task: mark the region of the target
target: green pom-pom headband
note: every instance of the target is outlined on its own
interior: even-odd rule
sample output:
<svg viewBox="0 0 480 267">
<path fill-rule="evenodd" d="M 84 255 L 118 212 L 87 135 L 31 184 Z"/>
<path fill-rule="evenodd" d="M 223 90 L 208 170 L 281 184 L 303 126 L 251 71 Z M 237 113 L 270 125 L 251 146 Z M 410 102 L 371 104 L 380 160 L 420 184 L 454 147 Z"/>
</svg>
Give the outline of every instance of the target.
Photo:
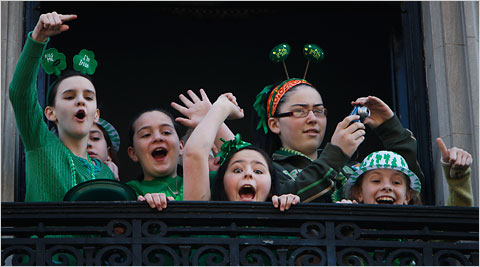
<svg viewBox="0 0 480 267">
<path fill-rule="evenodd" d="M 219 153 L 215 156 L 220 157 L 220 158 L 219 162 L 221 166 L 225 161 L 231 154 L 236 152 L 241 149 L 248 146 L 251 146 L 251 144 L 247 142 L 241 140 L 241 136 L 240 134 L 236 134 L 234 139 L 229 141 L 227 141 L 222 138 L 220 140 L 224 142 Z"/>
<path fill-rule="evenodd" d="M 54 74 L 60 77 L 61 71 L 66 70 L 66 58 L 64 54 L 59 52 L 56 48 L 52 48 L 45 51 L 41 59 L 41 64 L 46 74 Z M 85 49 L 82 49 L 79 54 L 75 55 L 73 59 L 73 66 L 74 70 L 88 75 L 94 75 L 98 62 L 95 60 L 95 56 L 93 52 Z M 52 88 L 58 81 L 58 79 L 52 83 L 48 89 L 46 96 L 47 106 L 49 105 L 48 101 L 48 97 Z"/>
</svg>

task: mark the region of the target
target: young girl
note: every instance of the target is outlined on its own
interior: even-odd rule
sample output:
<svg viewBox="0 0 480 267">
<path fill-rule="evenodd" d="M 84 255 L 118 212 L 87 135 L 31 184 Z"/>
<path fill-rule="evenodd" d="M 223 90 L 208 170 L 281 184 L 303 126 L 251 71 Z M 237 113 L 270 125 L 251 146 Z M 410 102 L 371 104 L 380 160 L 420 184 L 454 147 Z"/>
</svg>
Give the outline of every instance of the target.
<svg viewBox="0 0 480 267">
<path fill-rule="evenodd" d="M 87 151 L 90 158 L 94 159 L 99 159 L 110 168 L 113 173 L 116 180 L 119 180 L 118 159 L 117 152 L 118 154 L 120 143 L 120 139 L 119 135 L 117 131 L 110 123 L 103 119 L 99 118 L 98 122 L 93 125 L 89 135 L 89 141 L 87 145 Z"/>
<path fill-rule="evenodd" d="M 90 130 L 92 126 L 99 118 L 99 110 L 97 109 L 96 92 L 89 76 L 76 72 L 62 76 L 57 80 L 47 96 L 48 105 L 45 109 L 45 116 L 56 125 L 59 137 L 48 130 L 47 124 L 42 120 L 42 111 L 37 98 L 36 78 L 42 54 L 50 37 L 70 29 L 63 23 L 77 18 L 77 15 L 62 15 L 54 12 L 41 15 L 35 29 L 29 34 L 23 50 L 20 56 L 10 87 L 9 95 L 15 114 L 20 134 L 25 147 L 26 161 L 26 196 L 25 201 L 62 201 L 66 192 L 77 184 L 93 179 L 100 178 L 113 179 L 113 174 L 108 167 L 99 160 L 89 158 L 87 151 L 87 144 Z"/>
<path fill-rule="evenodd" d="M 167 200 L 183 200 L 183 178 L 177 174 L 177 168 L 180 156 L 183 152 L 184 143 L 179 138 L 179 127 L 170 113 L 162 109 L 151 109 L 142 112 L 133 118 L 130 124 L 128 155 L 135 162 L 139 162 L 142 169 L 142 177 L 138 180 L 132 180 L 126 183 L 130 186 L 137 192 L 140 201 L 146 201 L 152 207 L 161 210 L 167 207 Z"/>
<path fill-rule="evenodd" d="M 348 200 L 342 200 L 342 203 L 386 204 L 409 205 L 421 205 L 420 195 L 421 185 L 419 178 L 408 168 L 408 165 L 404 158 L 395 152 L 387 151 L 378 151 L 370 154 L 361 163 L 360 168 L 353 173 L 348 180 L 345 189 L 345 195 Z"/>
<path fill-rule="evenodd" d="M 362 123 L 353 121 L 360 119 L 358 115 L 347 116 L 342 122 L 338 123 L 330 142 L 322 150 L 318 150 L 323 141 L 327 122 L 327 110 L 322 98 L 316 89 L 308 82 L 302 79 L 292 78 L 275 86 L 271 85 L 264 88 L 257 96 L 254 106 L 257 126 L 256 137 L 256 144 L 265 150 L 272 158 L 274 167 L 279 178 L 280 186 L 280 193 L 294 193 L 300 196 L 303 202 L 335 202 L 341 199 L 342 188 L 349 174 L 353 172 L 352 167 L 346 165 L 365 137 L 365 124 L 370 126 L 379 136 L 386 148 L 398 152 L 408 158 L 408 162 L 415 166 L 416 173 L 421 175 L 420 169 L 416 163 L 416 141 L 408 130 L 404 129 L 398 119 L 384 102 L 377 98 L 371 96 L 357 99 L 351 105 L 363 105 L 369 107 L 371 116 Z"/>
<path fill-rule="evenodd" d="M 275 195 L 275 175 L 269 157 L 261 150 L 241 141 L 238 135 L 232 140 L 227 142 L 222 146 L 221 157 L 221 165 L 216 176 L 213 200 L 248 201 L 263 201 L 272 200 L 274 207 L 279 207 L 281 211 L 289 209 L 291 205 L 297 204 L 300 200 L 298 196 L 290 194 L 279 197 Z M 208 162 L 209 152 L 215 140 L 215 135 L 227 117 L 234 118 L 243 118 L 243 110 L 239 108 L 233 95 L 229 93 L 220 96 L 192 133 L 186 145 L 183 159 L 185 184 L 184 185 L 184 200 L 211 200 L 211 195 L 209 177 L 209 169 Z"/>
</svg>

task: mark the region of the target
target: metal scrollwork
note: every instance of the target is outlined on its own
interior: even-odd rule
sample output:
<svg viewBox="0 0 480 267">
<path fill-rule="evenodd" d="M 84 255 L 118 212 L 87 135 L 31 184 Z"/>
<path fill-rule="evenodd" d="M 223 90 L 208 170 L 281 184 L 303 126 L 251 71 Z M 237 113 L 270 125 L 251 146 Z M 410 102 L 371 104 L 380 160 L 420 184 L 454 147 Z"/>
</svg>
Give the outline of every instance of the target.
<svg viewBox="0 0 480 267">
<path fill-rule="evenodd" d="M 198 265 L 215 266 L 221 266 L 228 265 L 229 261 L 229 254 L 228 250 L 220 246 L 212 245 L 206 245 L 208 246 L 203 246 L 198 249 L 193 255 L 192 264 L 198 266 Z"/>
<path fill-rule="evenodd" d="M 386 265 L 394 265 L 394 261 L 396 260 L 398 261 L 395 265 L 405 266 L 418 265 L 423 265 L 423 258 L 421 254 L 417 251 L 412 249 L 399 249 L 394 251 L 389 254 L 386 260 Z"/>
<path fill-rule="evenodd" d="M 75 248 L 76 247 L 61 245 L 56 245 L 46 250 L 46 254 L 45 258 L 47 265 L 84 265 L 84 261 L 83 256 L 80 250 Z"/>
<path fill-rule="evenodd" d="M 321 223 L 313 222 L 307 222 L 303 224 L 302 224 L 300 228 L 300 233 L 303 238 L 308 239 L 321 239 L 325 237 L 325 227 Z"/>
<path fill-rule="evenodd" d="M 347 248 L 342 250 L 337 253 L 337 265 L 357 265 L 355 266 L 375 265 L 372 256 L 364 250 L 359 248 Z"/>
<path fill-rule="evenodd" d="M 11 257 L 9 260 L 11 260 L 11 265 L 16 266 L 22 265 L 26 265 L 29 266 L 34 265 L 35 259 L 35 254 L 34 250 L 29 247 L 25 246 L 13 246 L 2 250 L 2 256 L 1 260 L 2 266 L 5 266 L 8 258 Z"/>
<path fill-rule="evenodd" d="M 147 237 L 155 237 L 164 236 L 167 232 L 168 225 L 163 222 L 158 220 L 148 220 L 147 222 L 143 223 L 142 228 L 142 234 Z"/>
<path fill-rule="evenodd" d="M 360 235 L 360 231 L 359 227 L 355 224 L 349 223 L 342 223 L 335 227 L 335 233 L 337 237 L 338 238 L 344 240 L 353 240 L 358 239 Z"/>
<path fill-rule="evenodd" d="M 228 250 L 222 247 L 218 246 L 202 246 L 193 254 L 192 265 L 203 265 L 212 266 L 210 265 L 216 266 L 227 265 L 230 261 L 228 254 Z"/>
<path fill-rule="evenodd" d="M 132 227 L 131 223 L 125 220 L 111 220 L 107 225 L 107 232 L 110 236 L 117 237 L 127 237 L 131 235 L 132 231 Z"/>
<path fill-rule="evenodd" d="M 461 253 L 457 251 L 453 250 L 441 250 L 437 252 L 436 252 L 433 257 L 433 264 L 436 265 L 448 266 L 457 265 L 471 265 L 471 264 L 465 256 Z"/>
<path fill-rule="evenodd" d="M 95 257 L 95 264 L 104 266 L 107 265 L 119 265 L 124 266 L 132 264 L 132 252 L 125 247 L 121 246 L 107 246 L 98 251 Z"/>
<path fill-rule="evenodd" d="M 289 261 L 289 265 L 294 265 L 309 266 L 318 265 L 322 266 L 326 265 L 327 261 L 327 257 L 326 253 L 322 250 L 318 248 L 314 247 L 303 247 L 295 250 L 291 255 Z"/>
<path fill-rule="evenodd" d="M 142 257 L 142 261 L 144 265 L 163 266 L 180 266 L 180 260 L 178 255 L 175 250 L 167 246 L 161 245 L 152 245 L 143 250 Z"/>
<path fill-rule="evenodd" d="M 257 266 L 262 265 L 268 265 L 272 266 L 274 265 L 278 265 L 276 257 L 272 251 L 264 247 L 258 246 L 250 246 L 243 248 L 240 252 L 240 263 L 243 265 Z"/>
</svg>

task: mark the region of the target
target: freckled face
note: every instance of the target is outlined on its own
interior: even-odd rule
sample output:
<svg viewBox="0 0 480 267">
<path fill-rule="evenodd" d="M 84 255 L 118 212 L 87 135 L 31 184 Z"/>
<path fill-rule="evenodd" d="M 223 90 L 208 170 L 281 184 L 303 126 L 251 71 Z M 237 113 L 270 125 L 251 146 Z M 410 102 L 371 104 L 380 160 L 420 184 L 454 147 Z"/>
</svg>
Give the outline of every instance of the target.
<svg viewBox="0 0 480 267">
<path fill-rule="evenodd" d="M 170 117 L 164 113 L 159 111 L 151 111 L 143 114 L 135 121 L 134 126 L 133 147 L 128 147 L 129 155 L 132 160 L 141 164 L 145 180 L 152 180 L 158 177 L 163 177 L 168 176 L 175 177 L 177 174 L 177 165 L 179 161 L 179 157 L 183 150 L 183 144 L 180 140 Z"/>
<path fill-rule="evenodd" d="M 410 196 L 407 190 L 407 184 L 405 175 L 398 171 L 390 169 L 374 169 L 376 170 L 371 170 L 365 173 L 362 179 L 361 186 L 361 192 L 357 197 L 359 201 L 365 204 L 390 204 L 407 205 L 410 200 Z"/>
<path fill-rule="evenodd" d="M 269 196 L 271 188 L 271 177 L 266 160 L 259 152 L 249 149 L 245 149 L 236 153 L 231 159 L 224 177 L 224 186 L 227 196 L 230 201 L 266 201 Z"/>
</svg>

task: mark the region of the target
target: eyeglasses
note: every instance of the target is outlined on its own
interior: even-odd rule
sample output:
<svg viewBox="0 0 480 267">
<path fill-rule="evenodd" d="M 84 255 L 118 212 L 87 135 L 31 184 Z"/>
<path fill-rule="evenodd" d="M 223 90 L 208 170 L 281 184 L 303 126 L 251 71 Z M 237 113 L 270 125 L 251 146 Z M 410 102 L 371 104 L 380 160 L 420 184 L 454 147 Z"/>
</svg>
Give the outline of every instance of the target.
<svg viewBox="0 0 480 267">
<path fill-rule="evenodd" d="M 275 117 L 279 118 L 282 117 L 287 117 L 292 116 L 298 118 L 300 118 L 307 117 L 310 111 L 312 111 L 315 116 L 319 118 L 324 117 L 327 115 L 327 109 L 325 108 L 316 108 L 312 109 L 306 108 L 297 108 L 290 112 L 281 113 L 274 116 Z"/>
</svg>

